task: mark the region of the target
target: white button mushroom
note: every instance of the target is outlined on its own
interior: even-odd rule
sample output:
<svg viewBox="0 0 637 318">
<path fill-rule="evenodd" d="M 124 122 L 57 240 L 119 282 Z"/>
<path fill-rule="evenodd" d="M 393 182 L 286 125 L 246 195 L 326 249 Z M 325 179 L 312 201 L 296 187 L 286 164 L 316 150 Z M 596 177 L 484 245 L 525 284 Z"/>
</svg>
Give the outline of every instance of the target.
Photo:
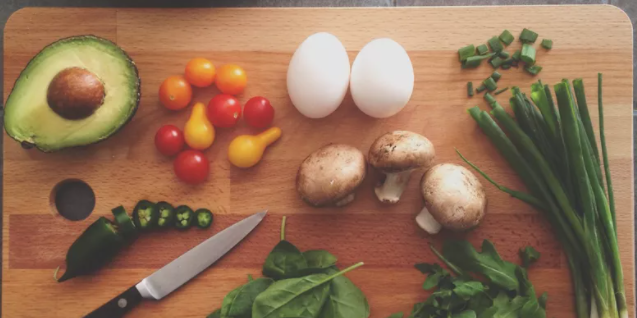
<svg viewBox="0 0 637 318">
<path fill-rule="evenodd" d="M 487 199 L 482 185 L 472 172 L 464 167 L 454 164 L 446 163 L 436 165 L 428 170 L 424 175 L 421 181 L 421 192 L 423 196 L 425 205 L 420 213 L 416 218 L 418 225 L 430 234 L 437 234 L 442 227 L 455 231 L 461 231 L 471 229 L 477 226 L 485 215 Z"/>
<path fill-rule="evenodd" d="M 383 135 L 376 140 L 371 146 L 368 154 L 369 162 L 371 165 L 385 174 L 385 180 L 378 185 L 375 189 L 376 195 L 381 202 L 394 204 L 398 202 L 410 178 L 411 173 L 416 169 L 422 168 L 426 169 L 431 166 L 435 158 L 435 151 L 432 143 L 426 138 L 419 134 L 407 131 L 394 131 Z"/>
<path fill-rule="evenodd" d="M 302 199 L 309 204 L 317 207 L 333 205 L 338 206 L 342 206 L 347 204 L 354 200 L 355 194 L 354 192 L 362 182 L 366 175 L 366 164 L 364 156 L 359 150 L 351 146 L 343 144 L 330 144 L 319 149 L 308 156 L 302 163 L 298 171 L 296 181 L 296 187 Z"/>
</svg>

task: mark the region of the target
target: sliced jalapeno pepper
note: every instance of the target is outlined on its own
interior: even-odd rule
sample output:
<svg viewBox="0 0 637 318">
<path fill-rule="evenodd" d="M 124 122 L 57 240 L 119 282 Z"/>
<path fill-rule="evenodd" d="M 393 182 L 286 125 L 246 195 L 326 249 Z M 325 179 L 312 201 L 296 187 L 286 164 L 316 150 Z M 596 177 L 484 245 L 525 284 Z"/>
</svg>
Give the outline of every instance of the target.
<svg viewBox="0 0 637 318">
<path fill-rule="evenodd" d="M 174 224 L 177 229 L 184 230 L 190 228 L 193 222 L 195 216 L 193 210 L 187 206 L 183 205 L 179 206 L 175 209 L 175 220 Z"/>
<path fill-rule="evenodd" d="M 165 201 L 157 202 L 157 208 L 159 215 L 158 223 L 157 224 L 159 228 L 165 228 L 169 227 L 173 224 L 175 215 L 175 211 L 173 206 Z"/>
<path fill-rule="evenodd" d="M 202 208 L 195 211 L 195 219 L 196 225 L 198 228 L 205 229 L 210 227 L 213 222 L 213 215 L 210 210 Z"/>
<path fill-rule="evenodd" d="M 132 242 L 137 236 L 137 230 L 132 219 L 128 215 L 126 211 L 122 205 L 113 209 L 112 208 L 112 212 L 120 234 L 125 238 L 128 243 Z"/>
<path fill-rule="evenodd" d="M 125 240 L 113 223 L 104 217 L 100 217 L 85 230 L 74 242 L 69 249 L 66 256 L 66 270 L 62 277 L 58 278 L 58 282 L 62 282 L 77 276 L 89 274 L 98 269 L 110 261 L 125 245 Z"/>
<path fill-rule="evenodd" d="M 139 230 L 142 231 L 148 230 L 156 226 L 159 218 L 159 213 L 156 205 L 149 201 L 145 200 L 141 200 L 135 207 L 132 215 L 134 223 Z"/>
</svg>

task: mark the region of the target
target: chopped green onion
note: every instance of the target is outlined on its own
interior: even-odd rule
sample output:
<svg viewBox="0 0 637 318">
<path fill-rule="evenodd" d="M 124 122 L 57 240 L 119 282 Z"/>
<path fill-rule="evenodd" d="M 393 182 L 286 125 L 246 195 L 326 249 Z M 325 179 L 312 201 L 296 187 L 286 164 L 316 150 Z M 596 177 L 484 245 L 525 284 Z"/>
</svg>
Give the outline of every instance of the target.
<svg viewBox="0 0 637 318">
<path fill-rule="evenodd" d="M 498 56 L 503 59 L 506 59 L 510 57 L 510 54 L 509 53 L 505 51 L 500 51 L 502 52 L 499 52 Z"/>
<path fill-rule="evenodd" d="M 495 80 L 491 77 L 490 77 L 483 81 L 483 84 L 489 92 L 491 92 L 497 89 L 497 84 Z"/>
<path fill-rule="evenodd" d="M 526 66 L 525 69 L 527 72 L 533 75 L 537 75 L 542 69 L 542 67 L 537 65 L 532 65 L 530 66 Z"/>
<path fill-rule="evenodd" d="M 509 88 L 510 87 L 506 87 L 502 89 L 495 92 L 495 93 L 493 94 L 498 95 L 508 90 Z"/>
<path fill-rule="evenodd" d="M 505 30 L 500 34 L 499 39 L 508 46 L 509 45 L 513 42 L 514 38 L 514 36 L 507 30 Z"/>
<path fill-rule="evenodd" d="M 553 41 L 550 39 L 543 39 L 541 43 L 541 46 L 546 49 L 548 50 L 552 49 Z"/>
<path fill-rule="evenodd" d="M 505 63 L 506 64 L 502 64 L 501 69 L 506 70 L 510 69 L 512 66 L 511 64 Z"/>
<path fill-rule="evenodd" d="M 491 59 L 490 64 L 496 69 L 500 67 L 504 62 L 504 59 L 503 59 L 499 57 L 493 57 L 495 58 Z"/>
<path fill-rule="evenodd" d="M 498 53 L 504 49 L 504 48 L 498 37 L 495 36 L 488 40 L 489 47 L 490 46 L 492 51 Z"/>
<path fill-rule="evenodd" d="M 487 45 L 486 44 L 482 44 L 477 47 L 477 51 L 479 55 L 483 55 L 488 53 L 489 49 Z"/>
<path fill-rule="evenodd" d="M 473 83 L 472 82 L 468 82 L 467 85 L 467 92 L 469 97 L 475 96 L 474 95 Z"/>
<path fill-rule="evenodd" d="M 480 86 L 476 88 L 476 92 L 479 93 L 480 93 L 486 90 L 486 86 L 484 84 L 480 85 Z"/>
<path fill-rule="evenodd" d="M 487 92 L 487 93 L 484 94 L 484 98 L 490 105 L 496 102 L 496 100 L 494 96 Z"/>
<path fill-rule="evenodd" d="M 474 45 L 469 45 L 458 50 L 459 55 L 459 59 L 462 63 L 462 61 L 466 61 L 467 59 L 468 58 L 475 55 L 475 49 Z"/>
<path fill-rule="evenodd" d="M 501 77 L 502 76 L 499 72 L 495 71 L 494 71 L 491 76 L 494 80 L 495 81 L 497 82 Z"/>
<path fill-rule="evenodd" d="M 519 50 L 515 51 L 513 55 L 510 57 L 517 61 L 519 61 L 521 56 L 521 52 L 522 51 Z"/>
<path fill-rule="evenodd" d="M 462 63 L 462 68 L 477 68 L 480 64 L 482 60 L 487 59 L 493 56 L 494 54 L 495 53 L 491 53 L 489 54 L 477 56 L 472 56 L 466 59 L 467 60 Z"/>
<path fill-rule="evenodd" d="M 535 64 L 536 52 L 535 48 L 531 45 L 526 43 L 524 44 L 523 44 L 521 53 L 520 58 L 521 60 L 529 65 L 531 65 Z"/>
<path fill-rule="evenodd" d="M 538 34 L 535 32 L 531 30 L 524 28 L 519 38 L 523 43 L 535 43 L 536 39 L 537 41 Z"/>
</svg>

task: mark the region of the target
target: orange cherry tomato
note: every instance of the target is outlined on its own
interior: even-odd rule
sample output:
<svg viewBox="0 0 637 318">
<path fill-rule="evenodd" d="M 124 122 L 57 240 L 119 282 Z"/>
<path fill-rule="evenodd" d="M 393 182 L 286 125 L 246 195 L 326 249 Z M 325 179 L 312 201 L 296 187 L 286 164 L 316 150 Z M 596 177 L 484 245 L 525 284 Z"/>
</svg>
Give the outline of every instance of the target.
<svg viewBox="0 0 637 318">
<path fill-rule="evenodd" d="M 194 86 L 199 87 L 205 87 L 209 86 L 213 84 L 215 80 L 216 71 L 214 66 L 211 61 L 204 58 L 194 58 L 187 63 L 185 71 L 185 77 L 188 82 Z"/>
<path fill-rule="evenodd" d="M 227 94 L 234 95 L 238 94 L 242 92 L 246 86 L 247 82 L 247 76 L 244 70 L 239 66 L 231 64 L 220 66 L 217 73 L 216 84 L 219 90 L 223 93 Z"/>
<path fill-rule="evenodd" d="M 171 110 L 179 110 L 185 108 L 189 104 L 192 99 L 192 87 L 183 76 L 170 76 L 162 83 L 159 89 L 159 97 L 162 104 L 167 108 Z"/>
</svg>

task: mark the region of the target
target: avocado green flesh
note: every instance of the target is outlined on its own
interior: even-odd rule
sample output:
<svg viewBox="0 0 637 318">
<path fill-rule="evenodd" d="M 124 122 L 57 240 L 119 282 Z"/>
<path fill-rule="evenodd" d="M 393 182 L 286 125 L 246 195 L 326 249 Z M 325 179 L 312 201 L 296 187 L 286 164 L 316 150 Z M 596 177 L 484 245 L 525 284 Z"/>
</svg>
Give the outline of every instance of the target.
<svg viewBox="0 0 637 318">
<path fill-rule="evenodd" d="M 88 145 L 109 137 L 125 124 L 135 113 L 139 99 L 139 79 L 135 65 L 122 50 L 110 41 L 91 36 L 80 36 L 61 40 L 46 47 L 31 60 L 16 82 L 5 106 L 4 126 L 7 132 L 13 139 L 31 144 L 44 151 L 53 151 L 69 147 Z M 83 119 L 71 120 L 61 117 L 50 108 L 47 102 L 47 92 L 50 81 L 61 71 L 71 67 L 78 67 L 86 69 L 96 75 L 104 85 L 105 95 L 103 104 L 91 115 Z"/>
</svg>

